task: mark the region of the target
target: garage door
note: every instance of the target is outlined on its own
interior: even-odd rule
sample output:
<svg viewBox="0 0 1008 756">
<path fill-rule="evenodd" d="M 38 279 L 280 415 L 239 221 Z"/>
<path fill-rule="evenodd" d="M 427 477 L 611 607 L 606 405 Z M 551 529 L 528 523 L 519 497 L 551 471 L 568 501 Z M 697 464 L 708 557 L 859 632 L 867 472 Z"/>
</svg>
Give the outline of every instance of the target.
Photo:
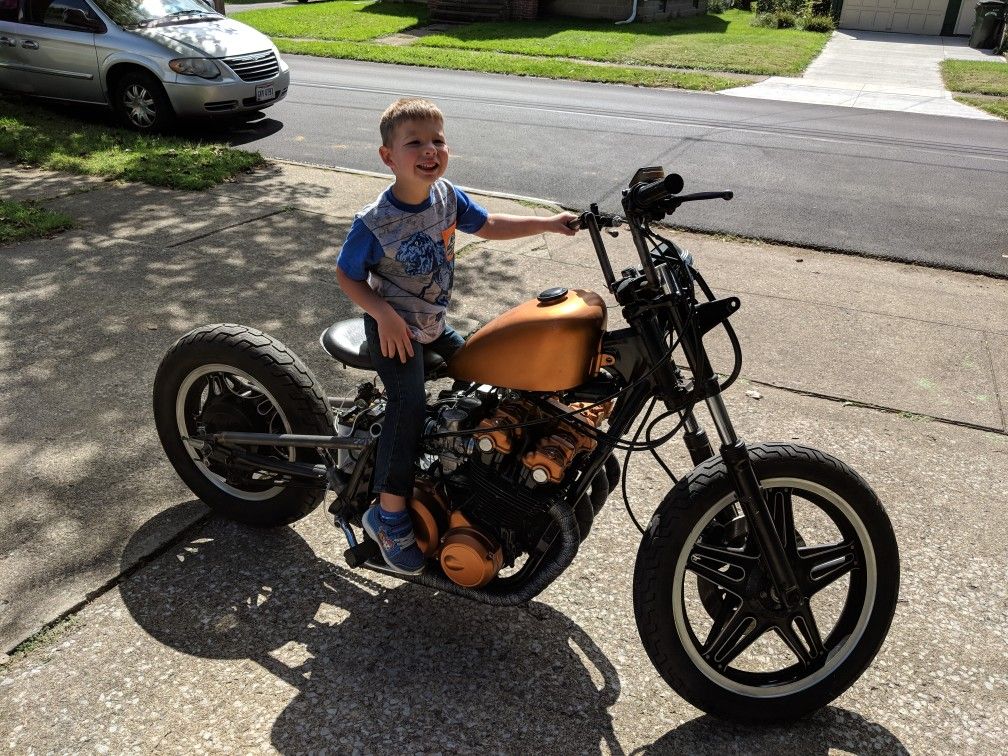
<svg viewBox="0 0 1008 756">
<path fill-rule="evenodd" d="M 844 0 L 839 24 L 839 28 L 936 35 L 940 33 L 949 0 Z"/>
</svg>

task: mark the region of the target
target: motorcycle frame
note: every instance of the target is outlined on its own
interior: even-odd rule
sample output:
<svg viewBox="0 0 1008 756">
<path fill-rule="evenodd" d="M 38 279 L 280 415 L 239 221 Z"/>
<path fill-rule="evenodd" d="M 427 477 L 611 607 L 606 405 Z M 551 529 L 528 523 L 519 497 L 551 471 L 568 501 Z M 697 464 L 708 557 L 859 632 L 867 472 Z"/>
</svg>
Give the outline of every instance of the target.
<svg viewBox="0 0 1008 756">
<path fill-rule="evenodd" d="M 700 399 L 706 404 L 720 440 L 719 453 L 725 464 L 740 505 L 752 529 L 777 594 L 786 608 L 793 608 L 802 601 L 794 572 L 788 561 L 750 458 L 748 446 L 736 433 L 721 394 L 721 387 L 703 342 L 703 335 L 738 309 L 738 299 L 732 298 L 699 304 L 693 295 L 689 267 L 677 261 L 678 272 L 667 259 L 656 264 L 646 237 L 644 216 L 632 208 L 633 186 L 623 199 L 630 231 L 641 265 L 616 279 L 600 230 L 601 216 L 595 204 L 581 216 L 581 223 L 589 232 L 606 285 L 620 305 L 629 327 L 604 333 L 601 352 L 613 358 L 609 363 L 625 384 L 609 419 L 609 428 L 585 462 L 581 474 L 563 498 L 569 503 L 580 500 L 618 442 L 631 428 L 651 397 L 659 397 L 668 411 L 678 413 L 684 430 L 683 439 L 695 466 L 715 456 L 707 436 L 692 410 Z M 348 485 L 339 494 L 333 512 L 346 533 L 344 509 L 364 482 L 362 473 L 375 450 L 374 441 L 358 442 L 339 436 L 218 432 L 208 439 L 232 461 L 251 456 L 240 448 L 245 445 L 354 450 L 360 452 Z M 327 471 L 317 465 L 269 460 L 256 454 L 254 462 L 262 469 L 315 482 L 326 477 Z M 688 389 L 665 340 L 677 339 L 692 376 L 692 389 Z M 672 249 L 681 262 L 683 251 L 672 242 Z M 646 381 L 634 381 L 643 375 L 649 376 Z M 597 395 L 600 389 L 597 385 L 590 390 Z"/>
</svg>

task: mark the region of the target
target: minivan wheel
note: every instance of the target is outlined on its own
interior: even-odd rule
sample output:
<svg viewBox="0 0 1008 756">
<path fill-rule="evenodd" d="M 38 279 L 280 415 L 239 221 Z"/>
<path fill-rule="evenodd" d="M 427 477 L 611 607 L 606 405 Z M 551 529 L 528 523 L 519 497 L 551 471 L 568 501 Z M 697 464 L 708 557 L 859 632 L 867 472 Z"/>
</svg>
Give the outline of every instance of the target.
<svg viewBox="0 0 1008 756">
<path fill-rule="evenodd" d="M 175 121 L 175 114 L 162 85 L 153 75 L 140 71 L 130 71 L 116 81 L 113 93 L 113 107 L 122 126 L 135 131 L 146 132 L 163 131 Z"/>
</svg>

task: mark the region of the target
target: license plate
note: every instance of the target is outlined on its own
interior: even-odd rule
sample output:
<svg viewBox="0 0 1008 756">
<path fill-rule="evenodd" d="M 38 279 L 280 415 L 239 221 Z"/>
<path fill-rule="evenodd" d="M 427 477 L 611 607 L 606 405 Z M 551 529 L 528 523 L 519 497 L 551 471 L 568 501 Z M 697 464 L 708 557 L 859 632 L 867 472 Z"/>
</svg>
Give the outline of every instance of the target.
<svg viewBox="0 0 1008 756">
<path fill-rule="evenodd" d="M 261 102 L 271 100 L 275 98 L 275 92 L 274 85 L 262 85 L 256 87 L 256 98 L 257 102 Z"/>
</svg>

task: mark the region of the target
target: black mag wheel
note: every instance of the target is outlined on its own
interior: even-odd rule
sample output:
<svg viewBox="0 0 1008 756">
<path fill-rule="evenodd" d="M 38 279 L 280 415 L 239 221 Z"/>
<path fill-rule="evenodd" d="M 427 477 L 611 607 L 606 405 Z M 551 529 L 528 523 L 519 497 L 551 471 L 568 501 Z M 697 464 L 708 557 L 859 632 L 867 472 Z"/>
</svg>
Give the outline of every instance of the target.
<svg viewBox="0 0 1008 756">
<path fill-rule="evenodd" d="M 194 493 L 216 512 L 237 521 L 264 527 L 290 523 L 308 514 L 324 498 L 325 485 L 288 479 L 263 471 L 245 470 L 203 457 L 199 445 L 189 440 L 204 432 L 232 431 L 262 433 L 296 433 L 330 435 L 333 431 L 332 415 L 324 393 L 311 371 L 279 341 L 260 331 L 240 325 L 220 324 L 198 327 L 181 338 L 164 357 L 156 375 L 154 387 L 154 416 L 161 443 L 175 470 Z M 313 450 L 290 447 L 263 446 L 247 448 L 249 452 L 283 461 L 316 461 Z"/>
<path fill-rule="evenodd" d="M 785 610 L 760 557 L 760 550 L 744 520 L 725 466 L 719 457 L 703 463 L 671 490 L 656 512 L 639 549 L 634 576 L 634 606 L 639 633 L 652 662 L 673 689 L 692 704 L 713 715 L 741 722 L 770 722 L 796 719 L 827 704 L 856 681 L 880 649 L 895 611 L 899 579 L 898 549 L 888 516 L 866 482 L 842 462 L 818 450 L 790 444 L 763 444 L 750 447 L 756 473 L 767 497 L 775 526 L 796 576 L 805 601 Z"/>
</svg>

